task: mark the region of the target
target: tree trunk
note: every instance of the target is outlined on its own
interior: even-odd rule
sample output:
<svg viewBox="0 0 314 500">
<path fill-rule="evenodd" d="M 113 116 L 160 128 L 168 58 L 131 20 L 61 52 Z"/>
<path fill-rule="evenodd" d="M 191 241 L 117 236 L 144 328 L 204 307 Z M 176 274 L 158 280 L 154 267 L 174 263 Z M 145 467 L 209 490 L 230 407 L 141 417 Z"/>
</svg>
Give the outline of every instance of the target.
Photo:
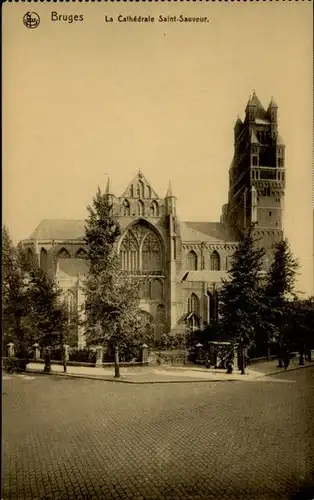
<svg viewBox="0 0 314 500">
<path fill-rule="evenodd" d="M 284 363 L 283 359 L 284 355 L 284 349 L 283 347 L 279 345 L 278 362 L 278 363 L 277 367 L 280 368 L 284 368 Z"/>
<path fill-rule="evenodd" d="M 66 351 L 65 346 L 64 344 L 65 340 L 63 336 L 63 334 L 60 339 L 61 348 L 62 362 L 63 368 L 63 372 L 66 373 L 67 371 L 67 364 Z"/>
<path fill-rule="evenodd" d="M 245 374 L 245 364 L 244 351 L 244 347 L 242 346 L 240 346 L 240 366 L 241 374 Z"/>
<path fill-rule="evenodd" d="M 62 356 L 63 368 L 63 372 L 66 373 L 67 373 L 67 362 L 65 349 L 63 346 L 62 351 Z"/>
<path fill-rule="evenodd" d="M 117 344 L 115 347 L 115 377 L 118 378 L 120 377 L 120 373 L 119 358 L 119 347 Z"/>
<path fill-rule="evenodd" d="M 46 349 L 45 356 L 45 361 L 44 372 L 49 373 L 51 372 L 51 356 L 50 349 Z"/>
<path fill-rule="evenodd" d="M 305 362 L 304 357 L 304 349 L 303 347 L 300 351 L 299 364 L 300 366 L 304 366 Z"/>
</svg>

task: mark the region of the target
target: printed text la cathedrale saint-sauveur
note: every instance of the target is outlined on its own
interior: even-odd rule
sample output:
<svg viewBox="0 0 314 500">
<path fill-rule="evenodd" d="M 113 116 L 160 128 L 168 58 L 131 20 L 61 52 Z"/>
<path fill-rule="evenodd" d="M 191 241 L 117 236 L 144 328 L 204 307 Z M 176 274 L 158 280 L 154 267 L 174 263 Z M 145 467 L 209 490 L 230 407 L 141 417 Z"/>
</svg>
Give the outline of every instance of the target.
<svg viewBox="0 0 314 500">
<path fill-rule="evenodd" d="M 205 16 L 201 17 L 188 17 L 183 14 L 177 15 L 159 15 L 158 17 L 150 16 L 151 15 L 146 16 L 134 15 L 136 16 L 128 15 L 121 15 L 111 16 L 106 14 L 103 18 L 105 23 L 151 23 L 156 23 L 154 22 L 163 23 L 210 23 L 209 18 Z M 58 22 L 68 23 L 70 24 L 84 21 L 84 14 L 66 14 L 53 11 L 51 14 L 51 21 Z"/>
</svg>

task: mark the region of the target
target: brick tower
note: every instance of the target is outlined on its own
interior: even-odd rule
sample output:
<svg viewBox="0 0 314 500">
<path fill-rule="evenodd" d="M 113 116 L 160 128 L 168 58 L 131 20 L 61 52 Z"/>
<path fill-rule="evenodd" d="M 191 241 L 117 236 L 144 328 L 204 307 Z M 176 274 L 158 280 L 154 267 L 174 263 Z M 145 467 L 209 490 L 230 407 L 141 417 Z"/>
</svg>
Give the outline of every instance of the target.
<svg viewBox="0 0 314 500">
<path fill-rule="evenodd" d="M 238 230 L 243 228 L 247 222 L 257 222 L 256 230 L 261 238 L 261 245 L 269 252 L 275 242 L 283 238 L 283 221 L 285 178 L 285 146 L 278 132 L 277 106 L 272 98 L 266 112 L 254 91 L 246 105 L 244 122 L 238 117 L 234 129 L 234 156 L 229 172 L 229 189 L 227 213 L 227 220 L 229 226 L 236 238 Z"/>
</svg>

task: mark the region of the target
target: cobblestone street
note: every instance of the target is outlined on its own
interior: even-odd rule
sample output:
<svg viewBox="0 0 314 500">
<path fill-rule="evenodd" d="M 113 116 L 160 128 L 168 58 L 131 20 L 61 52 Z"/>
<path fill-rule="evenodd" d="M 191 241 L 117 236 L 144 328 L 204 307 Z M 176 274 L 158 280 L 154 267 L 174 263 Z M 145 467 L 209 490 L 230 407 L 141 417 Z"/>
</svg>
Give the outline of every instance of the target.
<svg viewBox="0 0 314 500">
<path fill-rule="evenodd" d="M 3 375 L 3 499 L 141 499 L 241 499 L 259 500 L 292 499 L 297 488 L 309 483 L 314 469 L 313 451 L 314 447 L 314 371 L 312 367 L 276 376 L 276 381 L 262 382 L 213 382 L 176 384 L 132 385 L 35 375 Z"/>
</svg>

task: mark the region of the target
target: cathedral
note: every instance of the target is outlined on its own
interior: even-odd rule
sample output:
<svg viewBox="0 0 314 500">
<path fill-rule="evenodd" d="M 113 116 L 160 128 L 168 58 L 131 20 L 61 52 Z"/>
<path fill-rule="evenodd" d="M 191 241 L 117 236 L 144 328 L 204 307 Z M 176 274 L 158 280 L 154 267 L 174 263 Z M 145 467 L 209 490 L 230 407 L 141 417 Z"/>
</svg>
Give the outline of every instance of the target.
<svg viewBox="0 0 314 500">
<path fill-rule="evenodd" d="M 277 127 L 277 106 L 272 98 L 266 111 L 254 91 L 247 103 L 244 119 L 237 118 L 234 128 L 234 155 L 229 171 L 228 203 L 223 206 L 220 222 L 197 222 L 181 221 L 176 210 L 176 200 L 170 182 L 165 197 L 160 197 L 140 170 L 119 197 L 111 192 L 109 180 L 105 192 L 113 207 L 113 213 L 119 221 L 121 232 L 117 247 L 122 269 L 132 274 L 146 277 L 145 284 L 142 289 L 139 307 L 144 320 L 152 326 L 157 342 L 162 333 L 176 330 L 185 324 L 194 329 L 202 328 L 218 317 L 219 290 L 222 278 L 226 278 L 233 253 L 236 247 L 238 230 L 244 227 L 247 222 L 255 222 L 261 241 L 269 256 L 273 244 L 284 236 L 282 227 L 285 181 L 285 147 Z M 84 243 L 85 220 L 43 220 L 29 238 L 21 243 L 30 258 L 36 258 L 42 269 L 56 277 L 70 312 L 81 311 L 84 300 L 80 285 L 87 272 Z M 83 348 L 86 343 L 83 331 L 79 328 L 77 334 L 78 347 Z"/>
</svg>

